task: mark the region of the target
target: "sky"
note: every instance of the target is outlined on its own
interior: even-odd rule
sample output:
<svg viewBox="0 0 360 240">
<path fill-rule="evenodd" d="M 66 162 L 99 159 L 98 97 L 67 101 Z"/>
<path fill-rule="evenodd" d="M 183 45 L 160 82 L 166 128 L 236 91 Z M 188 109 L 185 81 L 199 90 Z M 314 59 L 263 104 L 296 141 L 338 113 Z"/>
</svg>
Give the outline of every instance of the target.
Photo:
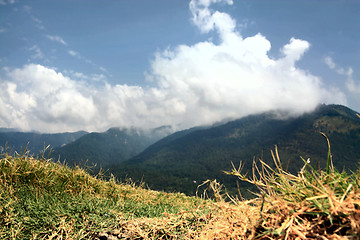
<svg viewBox="0 0 360 240">
<path fill-rule="evenodd" d="M 188 0 L 76 0 L 0 0 L 0 127 L 47 133 L 79 131 L 104 131 L 111 127 L 130 127 L 153 128 L 169 124 L 177 130 L 208 124 L 272 110 L 281 110 L 290 116 L 294 116 L 311 111 L 319 104 L 342 104 L 360 113 L 360 0 L 354 0 Z"/>
</svg>

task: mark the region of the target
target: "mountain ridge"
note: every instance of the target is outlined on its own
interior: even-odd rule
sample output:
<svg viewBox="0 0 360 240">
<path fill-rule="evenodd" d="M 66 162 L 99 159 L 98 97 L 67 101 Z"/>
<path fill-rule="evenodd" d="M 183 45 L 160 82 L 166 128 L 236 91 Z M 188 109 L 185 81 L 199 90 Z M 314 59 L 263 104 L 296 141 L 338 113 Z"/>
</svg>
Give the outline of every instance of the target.
<svg viewBox="0 0 360 240">
<path fill-rule="evenodd" d="M 7 129 L 3 128 L 0 132 L 0 151 L 21 152 L 26 150 L 31 152 L 33 154 L 38 154 L 42 151 L 48 146 L 51 148 L 54 148 L 62 146 L 72 142 L 76 140 L 88 132 L 82 131 L 73 132 L 57 133 L 53 134 L 30 132 L 20 132 L 14 129 Z"/>
<path fill-rule="evenodd" d="M 356 112 L 346 107 L 339 105 L 321 105 L 315 111 L 287 119 L 279 119 L 274 112 L 252 115 L 217 126 L 190 130 L 173 134 L 150 146 L 138 155 L 116 166 L 111 166 L 110 171 L 117 177 L 122 179 L 130 177 L 134 180 L 144 180 L 151 188 L 159 190 L 184 192 L 188 194 L 194 194 L 199 183 L 209 179 L 218 179 L 233 192 L 237 191 L 234 179 L 222 173 L 232 169 L 231 161 L 236 165 L 242 161 L 245 165 L 245 170 L 251 172 L 252 160 L 261 158 L 270 165 L 272 164 L 270 150 L 277 146 L 285 168 L 295 173 L 301 169 L 303 162 L 300 157 L 306 159 L 310 158 L 313 167 L 324 167 L 327 151 L 326 139 L 319 133 L 322 132 L 328 136 L 332 145 L 334 164 L 339 170 L 346 168 L 350 170 L 356 169 L 360 160 L 360 119 L 356 117 Z"/>
<path fill-rule="evenodd" d="M 87 134 L 78 139 L 77 140 L 62 147 L 55 149 L 52 154 L 52 158 L 57 158 L 61 161 L 63 161 L 72 166 L 79 165 L 84 166 L 89 165 L 91 166 L 106 167 L 110 164 L 114 164 L 128 159 L 138 154 L 148 146 L 171 133 L 173 129 L 169 126 L 162 126 L 162 127 L 146 130 L 135 128 L 129 128 L 113 127 L 104 132 L 95 132 Z"/>
</svg>

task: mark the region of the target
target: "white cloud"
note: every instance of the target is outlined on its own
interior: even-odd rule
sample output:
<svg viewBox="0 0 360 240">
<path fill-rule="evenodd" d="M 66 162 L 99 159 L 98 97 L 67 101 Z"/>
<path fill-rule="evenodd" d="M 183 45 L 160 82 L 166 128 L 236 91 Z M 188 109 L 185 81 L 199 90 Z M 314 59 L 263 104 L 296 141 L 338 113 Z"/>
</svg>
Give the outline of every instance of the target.
<svg viewBox="0 0 360 240">
<path fill-rule="evenodd" d="M 99 70 L 101 70 L 103 72 L 108 73 L 108 71 L 105 67 L 99 66 Z"/>
<path fill-rule="evenodd" d="M 327 66 L 338 74 L 346 77 L 345 84 L 346 87 L 348 91 L 354 94 L 357 94 L 357 99 L 358 97 L 359 99 L 358 94 L 360 94 L 360 83 L 356 83 L 354 79 L 353 78 L 353 71 L 352 67 L 349 67 L 347 70 L 343 68 L 338 66 L 330 56 L 328 56 L 324 58 L 324 62 L 328 65 Z"/>
<path fill-rule="evenodd" d="M 234 19 L 232 19 L 230 15 L 217 11 L 213 12 L 209 7 L 213 3 L 223 2 L 231 5 L 234 2 L 231 0 L 192 0 L 189 5 L 191 11 L 193 16 L 192 20 L 195 25 L 199 27 L 202 32 L 207 33 L 212 30 L 216 29 L 219 33 L 219 34 L 223 36 L 229 33 L 233 32 L 236 24 Z"/>
<path fill-rule="evenodd" d="M 87 94 L 88 88 L 81 82 L 76 82 L 53 70 L 40 65 L 29 64 L 20 69 L 8 70 L 7 76 L 10 81 L 1 81 L 1 101 L 4 108 L 1 121 L 5 122 L 5 126 L 14 126 L 26 130 L 33 130 L 53 132 L 71 130 L 85 126 L 88 128 L 88 122 L 97 115 L 97 111 L 93 103 L 92 97 Z"/>
<path fill-rule="evenodd" d="M 68 53 L 72 56 L 80 58 L 81 57 L 79 53 L 75 51 L 71 50 L 69 50 Z"/>
<path fill-rule="evenodd" d="M 45 28 L 42 21 L 40 19 L 33 16 L 31 16 L 31 18 L 35 23 L 37 28 L 41 30 L 44 30 Z"/>
<path fill-rule="evenodd" d="M 32 7 L 27 5 L 25 5 L 24 4 L 23 9 L 29 16 L 35 24 L 36 27 L 41 30 L 44 30 L 45 28 L 43 24 L 42 20 L 41 20 L 33 15 L 32 11 Z M 9 2 L 13 2 L 15 1 L 11 1 Z"/>
<path fill-rule="evenodd" d="M 358 99 L 359 98 L 360 90 L 360 85 L 359 81 L 357 84 L 354 80 L 355 79 L 350 78 L 346 83 L 346 86 L 349 91 L 355 94 L 357 94 Z"/>
<path fill-rule="evenodd" d="M 9 1 L 4 0 L 0 0 L 0 5 L 14 4 L 16 1 L 14 0 L 7 0 Z"/>
<path fill-rule="evenodd" d="M 338 67 L 330 56 L 328 56 L 324 58 L 324 62 L 326 63 L 329 68 L 333 70 L 340 75 L 342 75 L 351 76 L 352 74 L 352 69 L 350 68 L 347 70 L 343 69 L 345 68 Z"/>
<path fill-rule="evenodd" d="M 318 103 L 346 103 L 346 97 L 339 91 L 322 85 L 321 79 L 303 70 L 296 67 L 296 63 L 311 46 L 307 41 L 293 38 L 281 50 L 283 57 L 277 60 L 269 58 L 268 52 L 271 48 L 270 42 L 260 34 L 250 37 L 244 38 L 235 29 L 236 23 L 229 15 L 208 9 L 209 4 L 216 1 L 191 1 L 190 6 L 193 16 L 193 22 L 204 32 L 215 30 L 219 33 L 221 42 L 217 45 L 212 42 L 201 42 L 191 46 L 180 46 L 173 50 L 168 50 L 158 54 L 152 64 L 155 77 L 163 88 L 170 92 L 170 96 L 186 106 L 186 121 L 193 124 L 208 123 L 231 117 L 239 117 L 249 114 L 278 108 L 288 110 L 294 113 L 300 113 L 312 110 Z"/>
<path fill-rule="evenodd" d="M 103 74 L 95 74 L 87 75 L 81 72 L 77 72 L 72 70 L 68 71 L 64 71 L 63 73 L 65 76 L 69 76 L 69 78 L 70 78 L 77 81 L 86 81 L 101 82 L 106 83 L 106 76 Z"/>
<path fill-rule="evenodd" d="M 32 56 L 31 54 L 31 59 L 44 59 L 45 57 L 43 53 L 40 48 L 36 45 L 31 46 L 33 47 L 28 48 L 28 50 L 33 52 Z"/>
<path fill-rule="evenodd" d="M 291 62 L 288 64 L 294 65 L 295 62 L 301 59 L 301 58 L 305 52 L 305 51 L 309 49 L 310 45 L 307 41 L 302 40 L 293 38 L 291 38 L 290 41 L 290 43 L 285 45 L 282 50 L 283 53 L 285 57 L 284 56 L 284 60 L 289 61 Z"/>
<path fill-rule="evenodd" d="M 335 69 L 336 67 L 336 65 L 331 57 L 327 56 L 329 57 L 325 57 L 324 60 L 324 61 L 330 69 Z"/>
<path fill-rule="evenodd" d="M 200 42 L 191 46 L 183 45 L 157 53 L 151 64 L 152 68 L 147 77 L 152 80 L 154 87 L 102 84 L 86 81 L 91 77 L 82 73 L 70 72 L 69 77 L 44 66 L 31 64 L 17 69 L 7 70 L 7 78 L 0 82 L 0 123 L 4 126 L 50 132 L 81 130 L 100 131 L 113 126 L 122 126 L 155 127 L 169 124 L 182 129 L 196 125 L 208 124 L 228 118 L 236 118 L 273 109 L 287 110 L 294 114 L 299 114 L 313 109 L 320 103 L 346 103 L 346 98 L 341 91 L 323 85 L 321 79 L 304 70 L 298 68 L 296 64 L 311 45 L 307 41 L 293 38 L 280 50 L 283 55 L 278 59 L 273 59 L 268 56 L 271 46 L 269 40 L 260 33 L 244 39 L 235 27 L 237 23 L 228 14 L 214 11 L 209 8 L 210 4 L 222 2 L 231 5 L 232 1 L 210 0 L 190 1 L 190 8 L 193 14 L 193 22 L 203 32 L 217 31 L 221 40 L 219 44 L 209 41 Z M 68 54 L 83 59 L 77 52 L 70 50 Z"/>
<path fill-rule="evenodd" d="M 91 65 L 95 68 L 96 68 L 101 71 L 105 73 L 105 74 L 109 74 L 108 70 L 105 67 L 101 66 L 100 66 L 92 61 L 83 56 L 79 53 L 73 50 L 68 50 L 68 54 L 79 59 L 80 60 L 84 61 L 86 63 Z M 101 74 L 100 74 L 99 76 L 105 76 Z"/>
<path fill-rule="evenodd" d="M 50 35 L 46 35 L 46 37 L 52 41 L 54 41 L 62 44 L 63 45 L 67 45 L 67 44 L 60 36 L 54 35 L 55 36 Z"/>
</svg>

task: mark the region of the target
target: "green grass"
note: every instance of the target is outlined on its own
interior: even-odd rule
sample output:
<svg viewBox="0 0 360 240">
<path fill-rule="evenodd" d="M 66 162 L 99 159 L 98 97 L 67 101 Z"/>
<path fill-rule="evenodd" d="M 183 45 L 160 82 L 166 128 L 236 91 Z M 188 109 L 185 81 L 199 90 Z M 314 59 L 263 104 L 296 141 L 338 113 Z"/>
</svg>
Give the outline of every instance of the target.
<svg viewBox="0 0 360 240">
<path fill-rule="evenodd" d="M 5 154 L 0 160 L 0 239 L 46 239 L 50 238 L 63 239 L 92 239 L 97 233 L 118 228 L 121 223 L 132 219 L 143 218 L 160 218 L 167 214 L 177 214 L 184 211 L 194 210 L 204 205 L 205 201 L 192 197 L 187 197 L 182 194 L 168 194 L 153 191 L 129 184 L 118 183 L 113 179 L 106 181 L 91 176 L 79 168 L 71 169 L 66 166 L 41 158 L 36 158 L 26 155 L 12 156 Z"/>
</svg>

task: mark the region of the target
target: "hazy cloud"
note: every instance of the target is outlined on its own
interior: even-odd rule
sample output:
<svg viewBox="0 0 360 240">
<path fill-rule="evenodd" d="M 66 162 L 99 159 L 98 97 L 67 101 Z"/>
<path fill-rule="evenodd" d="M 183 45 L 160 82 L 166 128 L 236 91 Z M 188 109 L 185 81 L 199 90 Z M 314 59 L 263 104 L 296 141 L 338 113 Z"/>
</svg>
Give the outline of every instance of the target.
<svg viewBox="0 0 360 240">
<path fill-rule="evenodd" d="M 101 70 L 103 72 L 108 73 L 108 71 L 105 67 L 99 66 L 99 70 Z"/>
<path fill-rule="evenodd" d="M 63 45 L 67 45 L 67 44 L 60 36 L 54 35 L 55 36 L 50 35 L 46 35 L 46 37 L 52 41 L 54 41 L 62 44 Z"/>
<path fill-rule="evenodd" d="M 346 80 L 345 85 L 349 92 L 356 94 L 360 94 L 360 83 L 356 83 L 354 79 L 353 78 L 353 71 L 352 67 L 350 67 L 347 69 L 337 66 L 337 65 L 334 61 L 330 56 L 328 56 L 324 58 L 324 62 L 328 65 L 327 66 L 338 74 L 346 77 Z"/>
<path fill-rule="evenodd" d="M 31 17 L 32 19 L 35 23 L 37 28 L 41 30 L 45 29 L 45 27 L 43 25 L 42 21 L 39 19 L 33 16 Z"/>
<path fill-rule="evenodd" d="M 103 74 L 95 74 L 87 75 L 81 72 L 77 72 L 72 70 L 68 71 L 65 71 L 63 72 L 65 76 L 69 76 L 69 78 L 70 78 L 77 81 L 79 80 L 82 81 L 86 81 L 101 82 L 106 83 L 106 76 Z"/>
<path fill-rule="evenodd" d="M 32 10 L 32 8 L 30 6 L 26 5 L 22 7 L 24 8 L 23 9 L 29 16 L 35 24 L 36 27 L 41 30 L 44 30 L 45 28 L 43 24 L 42 20 L 41 20 L 33 15 Z"/>
<path fill-rule="evenodd" d="M 68 53 L 72 56 L 80 58 L 81 57 L 79 53 L 75 51 L 71 50 L 69 50 Z"/>
<path fill-rule="evenodd" d="M 329 68 L 333 70 L 340 75 L 351 76 L 353 70 L 350 68 L 347 70 L 336 65 L 332 58 L 329 56 L 328 56 L 324 58 L 324 62 L 326 63 Z"/>
<path fill-rule="evenodd" d="M 91 77 L 82 73 L 70 72 L 69 77 L 46 66 L 31 64 L 15 69 L 7 69 L 6 79 L 0 80 L 0 122 L 2 126 L 50 132 L 71 131 L 82 129 L 90 131 L 99 131 L 114 126 L 124 126 L 153 127 L 170 124 L 179 128 L 187 128 L 195 125 L 208 124 L 228 118 L 236 118 L 255 113 L 277 109 L 286 110 L 293 114 L 299 114 L 313 109 L 320 103 L 346 103 L 346 98 L 340 91 L 323 85 L 321 79 L 302 69 L 298 68 L 296 64 L 310 47 L 310 43 L 304 40 L 291 38 L 288 43 L 279 50 L 282 56 L 276 60 L 267 56 L 271 48 L 271 42 L 260 33 L 250 37 L 243 37 L 236 29 L 236 22 L 230 15 L 210 9 L 211 4 L 216 3 L 232 4 L 232 1 L 210 0 L 193 1 L 189 5 L 193 15 L 192 22 L 203 32 L 215 31 L 221 40 L 216 44 L 210 40 L 190 45 L 182 45 L 156 53 L 151 65 L 151 70 L 147 77 L 153 81 L 155 87 L 146 87 L 123 85 L 110 85 L 99 75 L 104 84 L 86 81 Z M 75 57 L 82 58 L 79 53 L 69 50 L 69 54 Z"/>
<path fill-rule="evenodd" d="M 37 45 L 33 45 L 32 47 L 28 48 L 28 50 L 33 52 L 34 53 L 30 56 L 31 58 L 32 59 L 44 59 L 45 57 L 42 51 L 41 50 Z"/>
<path fill-rule="evenodd" d="M 79 53 L 73 50 L 68 50 L 68 54 L 81 60 L 87 63 L 88 64 L 92 65 L 95 69 L 96 68 L 101 71 L 107 74 L 109 73 L 105 67 L 100 66 L 92 61 L 83 56 Z"/>
<path fill-rule="evenodd" d="M 0 0 L 0 5 L 14 4 L 16 1 L 14 0 L 7 0 L 9 1 L 4 0 Z"/>
<path fill-rule="evenodd" d="M 330 69 L 335 69 L 336 67 L 336 65 L 331 57 L 327 56 L 329 57 L 325 57 L 324 60 L 324 61 Z"/>
</svg>

